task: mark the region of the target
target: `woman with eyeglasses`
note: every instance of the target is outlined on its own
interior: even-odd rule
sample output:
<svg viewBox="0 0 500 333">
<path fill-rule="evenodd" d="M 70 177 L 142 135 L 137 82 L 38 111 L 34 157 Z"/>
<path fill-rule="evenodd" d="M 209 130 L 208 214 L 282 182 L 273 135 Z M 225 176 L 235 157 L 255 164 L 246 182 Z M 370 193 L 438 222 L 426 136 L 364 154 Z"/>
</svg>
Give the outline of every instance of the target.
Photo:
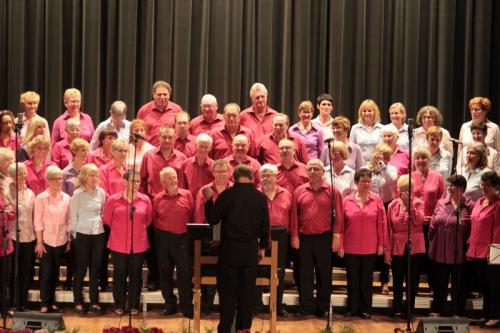
<svg viewBox="0 0 500 333">
<path fill-rule="evenodd" d="M 56 165 L 52 165 L 47 168 L 45 175 L 48 184 L 48 188 L 36 197 L 34 211 L 34 227 L 36 235 L 36 243 L 35 252 L 40 259 L 40 283 L 41 313 L 54 312 L 61 312 L 55 303 L 55 290 L 59 275 L 61 262 L 65 252 L 69 251 L 70 243 L 69 208 L 70 198 L 66 193 L 62 192 L 63 175 L 61 170 Z"/>
<path fill-rule="evenodd" d="M 73 157 L 70 147 L 72 142 L 77 138 L 79 138 L 80 134 L 79 122 L 73 119 L 69 119 L 65 124 L 66 137 L 60 141 L 55 144 L 52 150 L 52 159 L 62 170 L 69 164 Z"/>
<path fill-rule="evenodd" d="M 357 188 L 356 192 L 349 195 L 343 200 L 344 212 L 344 218 L 337 235 L 340 239 L 340 246 L 338 253 L 340 257 L 344 257 L 347 275 L 347 290 L 348 296 L 346 317 L 358 315 L 363 319 L 370 319 L 372 309 L 372 295 L 373 273 L 377 257 L 384 254 L 384 241 L 386 226 L 386 215 L 383 203 L 379 196 L 371 191 L 371 182 L 372 174 L 370 170 L 363 168 L 356 171 L 354 179 Z"/>
<path fill-rule="evenodd" d="M 140 182 L 140 174 L 129 169 L 121 179 L 123 183 L 123 190 L 111 195 L 106 202 L 103 215 L 103 221 L 110 229 L 110 234 L 107 246 L 111 253 L 114 265 L 113 276 L 113 298 L 116 306 L 115 313 L 119 315 L 124 315 L 126 303 L 132 315 L 137 315 L 142 284 L 142 265 L 149 246 L 147 227 L 152 223 L 152 205 L 148 196 L 139 192 Z M 133 225 L 130 219 L 130 207 L 134 207 L 133 216 Z M 133 240 L 129 237 L 133 234 Z"/>
<path fill-rule="evenodd" d="M 316 125 L 312 123 L 312 118 L 314 111 L 314 107 L 311 101 L 302 101 L 298 108 L 299 122 L 293 125 L 289 129 L 289 133 L 298 137 L 304 142 L 308 155 L 309 160 L 319 157 L 324 148 L 323 131 Z"/>
<path fill-rule="evenodd" d="M 471 213 L 474 205 L 473 201 L 464 194 L 467 184 L 466 179 L 460 175 L 453 175 L 447 178 L 447 189 L 449 197 L 439 200 L 431 220 L 429 230 L 429 257 L 433 262 L 434 285 L 432 286 L 433 298 L 431 309 L 431 316 L 448 316 L 453 315 L 464 316 L 465 312 L 466 296 L 465 263 L 466 259 L 465 254 L 467 247 L 466 243 L 470 232 L 470 223 Z M 453 307 L 452 311 L 446 309 L 448 290 L 448 282 L 451 277 L 451 296 Z M 457 210 L 461 211 L 457 221 Z"/>
<path fill-rule="evenodd" d="M 26 166 L 28 171 L 27 186 L 37 195 L 46 190 L 48 186 L 47 180 L 45 176 L 46 171 L 49 166 L 55 165 L 55 163 L 47 159 L 47 155 L 50 145 L 50 141 L 44 134 L 38 135 L 31 140 L 27 147 L 28 152 L 31 157 L 30 159 L 23 162 Z"/>
<path fill-rule="evenodd" d="M 427 131 L 432 127 L 437 127 L 441 132 L 441 138 L 439 146 L 440 148 L 446 150 L 452 157 L 454 152 L 453 148 L 453 144 L 450 138 L 449 131 L 441 126 L 443 119 L 442 115 L 436 107 L 429 105 L 421 107 L 417 114 L 416 123 L 421 126 L 414 130 L 413 142 L 413 146 L 425 145 L 427 141 Z"/>
<path fill-rule="evenodd" d="M 386 263 L 391 264 L 393 275 L 393 289 L 394 293 L 393 302 L 393 313 L 395 317 L 399 317 L 403 316 L 403 283 L 404 281 L 407 289 L 410 284 L 410 311 L 413 313 L 415 309 L 415 297 L 417 293 L 420 277 L 420 265 L 422 257 L 425 255 L 425 244 L 423 231 L 424 217 L 424 205 L 423 201 L 417 198 L 413 198 L 410 208 L 409 183 L 409 175 L 402 175 L 397 182 L 397 187 L 399 198 L 393 200 L 389 205 L 387 213 L 389 248 L 385 255 Z M 411 219 L 410 232 L 411 247 L 410 260 L 411 273 L 408 277 L 407 267 L 408 265 L 407 258 L 407 249 L 408 225 Z"/>
<path fill-rule="evenodd" d="M 480 285 L 483 296 L 483 301 L 482 310 L 484 319 L 479 322 L 474 322 L 484 328 L 500 328 L 500 265 L 494 263 L 499 263 L 499 258 L 490 258 L 490 246 L 493 244 L 500 244 L 500 202 L 499 198 L 500 184 L 500 177 L 495 171 L 488 171 L 481 175 L 481 188 L 483 195 L 476 203 L 472 211 L 471 218 L 471 232 L 468 241 L 469 247 L 467 253 L 467 257 L 473 261 L 478 280 L 482 282 Z M 488 264 L 489 260 L 493 264 Z"/>
</svg>

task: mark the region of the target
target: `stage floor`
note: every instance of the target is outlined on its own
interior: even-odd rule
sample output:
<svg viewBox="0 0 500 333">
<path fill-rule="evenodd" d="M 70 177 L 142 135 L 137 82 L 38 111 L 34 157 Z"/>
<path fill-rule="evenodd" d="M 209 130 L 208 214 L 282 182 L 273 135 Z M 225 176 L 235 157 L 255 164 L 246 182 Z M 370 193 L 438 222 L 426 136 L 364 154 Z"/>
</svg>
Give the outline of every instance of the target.
<svg viewBox="0 0 500 333">
<path fill-rule="evenodd" d="M 364 320 L 359 318 L 347 320 L 340 314 L 334 314 L 333 319 L 333 332 L 340 332 L 341 326 L 349 326 L 353 328 L 356 333 L 380 333 L 384 332 L 388 333 L 393 332 L 395 328 L 406 329 L 406 321 L 402 320 L 394 320 L 390 317 L 381 315 L 374 315 L 370 320 Z M 98 317 L 87 318 L 78 316 L 71 310 L 67 310 L 64 314 L 64 320 L 69 333 L 72 329 L 79 328 L 82 332 L 89 333 L 99 333 L 105 328 L 124 326 L 128 324 L 128 316 L 119 317 L 111 313 Z M 145 315 L 140 315 L 133 318 L 133 325 L 138 327 L 142 324 L 152 327 L 155 326 L 163 329 L 165 333 L 173 332 L 178 333 L 189 332 L 188 328 L 192 327 L 192 321 L 185 318 L 180 315 L 166 317 L 161 315 L 161 309 L 149 310 Z M 325 328 L 325 321 L 314 317 L 297 319 L 290 315 L 289 317 L 278 321 L 277 326 L 278 333 L 319 333 L 321 329 Z M 202 319 L 201 324 L 201 333 L 209 332 L 216 333 L 218 321 L 218 314 L 216 313 Z M 267 314 L 256 316 L 253 321 L 252 332 L 267 332 L 270 326 Z M 470 332 L 477 333 L 486 331 L 471 326 Z M 420 318 L 416 317 L 413 323 L 415 330 L 419 319 Z"/>
</svg>

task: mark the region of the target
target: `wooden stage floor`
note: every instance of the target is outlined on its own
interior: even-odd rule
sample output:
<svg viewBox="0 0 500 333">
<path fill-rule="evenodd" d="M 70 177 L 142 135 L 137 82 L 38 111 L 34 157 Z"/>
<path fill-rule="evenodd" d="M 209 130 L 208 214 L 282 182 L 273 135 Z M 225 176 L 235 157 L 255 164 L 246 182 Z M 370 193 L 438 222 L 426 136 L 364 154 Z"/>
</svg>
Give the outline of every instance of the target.
<svg viewBox="0 0 500 333">
<path fill-rule="evenodd" d="M 406 321 L 402 320 L 393 320 L 390 316 L 377 315 L 373 315 L 371 319 L 365 320 L 359 318 L 347 320 L 340 314 L 334 314 L 333 319 L 333 331 L 339 333 L 341 326 L 350 326 L 354 329 L 356 333 L 380 333 L 385 332 L 389 333 L 394 332 L 394 328 L 398 327 L 404 329 L 406 328 Z M 102 316 L 89 318 L 77 316 L 72 310 L 67 310 L 64 314 L 64 320 L 69 332 L 75 328 L 80 328 L 82 333 L 100 333 L 103 328 L 116 327 L 123 326 L 128 324 L 128 316 L 119 317 L 111 313 L 108 313 Z M 161 309 L 152 309 L 145 314 L 137 316 L 133 318 L 133 326 L 139 326 L 144 323 L 149 327 L 155 326 L 163 329 L 165 333 L 173 332 L 178 333 L 189 332 L 190 324 L 192 330 L 192 321 L 185 318 L 180 315 L 166 317 L 161 315 Z M 278 332 L 283 333 L 319 333 L 325 326 L 325 321 L 314 317 L 297 319 L 291 315 L 283 320 L 278 320 L 277 327 Z M 216 333 L 218 321 L 218 314 L 216 313 L 203 318 L 201 322 L 201 333 L 209 332 Z M 253 322 L 252 331 L 265 332 L 269 331 L 269 324 L 268 315 L 263 314 L 254 318 Z M 471 326 L 470 332 L 475 333 L 483 332 L 485 331 Z M 415 330 L 417 325 L 419 318 L 415 318 L 413 325 Z"/>
</svg>

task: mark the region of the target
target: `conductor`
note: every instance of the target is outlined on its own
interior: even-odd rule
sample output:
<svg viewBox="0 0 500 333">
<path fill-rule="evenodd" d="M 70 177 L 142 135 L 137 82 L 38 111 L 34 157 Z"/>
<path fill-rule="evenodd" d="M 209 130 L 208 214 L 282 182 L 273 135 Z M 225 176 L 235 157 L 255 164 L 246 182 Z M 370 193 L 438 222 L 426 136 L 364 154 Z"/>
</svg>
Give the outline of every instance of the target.
<svg viewBox="0 0 500 333">
<path fill-rule="evenodd" d="M 221 235 L 220 252 L 217 269 L 217 286 L 220 303 L 220 321 L 218 327 L 218 333 L 229 333 L 236 313 L 235 327 L 237 331 L 250 329 L 252 324 L 252 314 L 258 262 L 264 257 L 265 250 L 269 245 L 269 236 L 270 231 L 268 207 L 265 195 L 258 191 L 253 184 L 253 172 L 251 168 L 245 165 L 239 165 L 233 170 L 234 185 L 222 192 L 214 203 L 211 199 L 213 194 L 211 187 L 203 188 L 203 194 L 207 200 L 205 204 L 205 214 L 210 225 L 221 223 Z"/>
</svg>

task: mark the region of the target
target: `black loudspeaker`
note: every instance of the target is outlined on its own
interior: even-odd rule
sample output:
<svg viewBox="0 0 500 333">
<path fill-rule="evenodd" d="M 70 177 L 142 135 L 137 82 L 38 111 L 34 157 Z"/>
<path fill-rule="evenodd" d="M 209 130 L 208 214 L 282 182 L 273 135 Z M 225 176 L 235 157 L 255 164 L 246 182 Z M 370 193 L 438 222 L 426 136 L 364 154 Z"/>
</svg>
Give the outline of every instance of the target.
<svg viewBox="0 0 500 333">
<path fill-rule="evenodd" d="M 12 326 L 13 329 L 23 329 L 27 328 L 35 330 L 36 329 L 46 329 L 49 331 L 59 330 L 64 328 L 64 322 L 61 314 L 57 313 L 47 313 L 25 312 L 15 312 L 13 317 Z"/>
<path fill-rule="evenodd" d="M 430 317 L 428 318 L 422 318 L 418 324 L 417 328 L 416 333 L 470 333 L 468 320 L 465 318 L 436 317 Z"/>
</svg>

